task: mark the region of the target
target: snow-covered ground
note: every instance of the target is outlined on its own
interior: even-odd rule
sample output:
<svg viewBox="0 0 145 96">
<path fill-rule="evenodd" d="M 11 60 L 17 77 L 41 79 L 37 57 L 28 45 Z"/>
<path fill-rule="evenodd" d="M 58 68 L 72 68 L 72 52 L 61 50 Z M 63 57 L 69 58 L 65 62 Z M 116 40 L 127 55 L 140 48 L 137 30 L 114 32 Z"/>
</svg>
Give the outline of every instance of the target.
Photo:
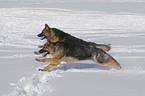
<svg viewBox="0 0 145 96">
<path fill-rule="evenodd" d="M 122 2 L 119 0 L 75 0 L 72 3 L 71 0 L 62 0 L 60 3 L 60 0 L 27 0 L 23 1 L 13 0 L 0 0 L 0 63 L 1 67 L 0 74 L 1 78 L 0 87 L 0 95 L 3 96 L 71 96 L 145 96 L 145 91 L 144 93 L 145 85 L 145 13 L 144 0 L 122 0 Z M 42 57 L 40 56 L 36 56 L 33 52 L 40 49 L 36 47 L 46 42 L 45 40 L 41 41 L 37 36 L 41 31 L 44 27 L 46 22 L 49 26 L 58 28 L 72 35 L 83 39 L 87 41 L 92 41 L 98 43 L 107 43 L 111 44 L 112 48 L 108 53 L 110 54 L 121 64 L 122 68 L 121 70 L 115 70 L 109 66 L 101 66 L 94 63 L 90 61 L 84 61 L 76 63 L 63 63 L 59 66 L 53 69 L 49 72 L 38 72 L 37 69 L 41 67 L 42 68 L 49 64 L 45 63 L 40 63 L 35 61 L 35 57 Z"/>
</svg>

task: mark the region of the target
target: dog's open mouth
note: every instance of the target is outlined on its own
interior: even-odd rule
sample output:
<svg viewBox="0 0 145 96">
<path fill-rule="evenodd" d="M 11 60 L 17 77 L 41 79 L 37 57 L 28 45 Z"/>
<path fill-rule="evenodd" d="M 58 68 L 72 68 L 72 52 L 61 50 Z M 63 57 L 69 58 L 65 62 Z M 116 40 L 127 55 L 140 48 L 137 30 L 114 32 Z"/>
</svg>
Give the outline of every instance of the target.
<svg viewBox="0 0 145 96">
<path fill-rule="evenodd" d="M 48 54 L 47 50 L 46 52 L 43 52 L 42 55 L 44 57 Z"/>
<path fill-rule="evenodd" d="M 46 36 L 41 33 L 36 36 L 41 37 L 41 41 L 42 40 L 47 38 L 47 36 Z"/>
<path fill-rule="evenodd" d="M 42 40 L 46 38 L 46 36 L 42 36 L 41 39 Z"/>
</svg>

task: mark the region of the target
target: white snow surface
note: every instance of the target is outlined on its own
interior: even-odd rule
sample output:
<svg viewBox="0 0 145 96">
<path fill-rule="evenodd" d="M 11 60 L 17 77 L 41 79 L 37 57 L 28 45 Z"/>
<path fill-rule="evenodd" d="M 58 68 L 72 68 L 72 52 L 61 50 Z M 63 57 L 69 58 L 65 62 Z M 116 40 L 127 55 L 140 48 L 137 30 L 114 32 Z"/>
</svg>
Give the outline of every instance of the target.
<svg viewBox="0 0 145 96">
<path fill-rule="evenodd" d="M 30 7 L 26 6 L 22 7 L 0 7 L 0 60 L 1 68 L 0 72 L 1 78 L 0 95 L 3 96 L 145 96 L 145 91 L 144 93 L 145 85 L 145 13 L 139 11 L 139 12 L 114 11 L 82 10 L 77 9 L 73 8 L 58 8 L 55 6 L 52 8 L 47 7 L 43 7 L 40 3 L 47 0 L 40 1 L 36 2 L 42 6 L 37 7 Z M 44 44 L 47 40 L 41 40 L 37 36 L 42 30 L 46 22 L 50 27 L 54 27 L 62 30 L 72 35 L 85 40 L 98 43 L 106 43 L 111 44 L 112 48 L 108 53 L 114 57 L 118 61 L 122 67 L 122 70 L 116 70 L 109 66 L 101 66 L 96 64 L 91 61 L 83 61 L 76 63 L 62 63 L 57 67 L 47 72 L 38 72 L 37 69 L 42 68 L 48 65 L 48 63 L 40 63 L 35 61 L 36 56 L 41 58 L 41 56 L 34 55 L 34 51 L 39 50 L 38 45 Z M 122 0 L 122 2 L 130 1 L 139 2 L 144 2 L 144 0 Z M 0 4 L 7 4 L 4 2 L 12 2 L 12 0 L 2 1 L 1 0 Z M 33 3 L 36 3 L 35 0 L 31 0 L 28 5 L 33 5 Z M 113 2 L 120 0 L 107 0 Z M 20 1 L 16 3 L 22 3 L 23 5 L 24 1 Z M 51 2 L 59 2 L 56 0 L 56 1 L 48 0 Z M 68 0 L 64 0 L 62 1 L 71 2 Z M 14 0 L 14 6 L 15 4 L 17 0 Z M 83 3 L 83 1 L 81 0 L 78 1 Z M 102 1 L 106 2 L 106 0 Z"/>
</svg>

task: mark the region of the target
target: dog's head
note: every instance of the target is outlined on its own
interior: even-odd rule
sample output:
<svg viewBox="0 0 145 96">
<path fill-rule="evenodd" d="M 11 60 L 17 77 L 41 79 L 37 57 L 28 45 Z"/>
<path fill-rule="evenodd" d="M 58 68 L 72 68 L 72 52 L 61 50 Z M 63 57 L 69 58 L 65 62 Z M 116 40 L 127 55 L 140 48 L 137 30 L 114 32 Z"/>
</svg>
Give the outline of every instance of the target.
<svg viewBox="0 0 145 96">
<path fill-rule="evenodd" d="M 45 23 L 45 27 L 40 34 L 37 35 L 38 37 L 42 37 L 41 40 L 45 39 L 51 35 L 53 33 L 51 31 L 53 30 L 46 24 Z"/>
<path fill-rule="evenodd" d="M 45 23 L 45 27 L 40 34 L 36 35 L 39 37 L 43 37 L 40 39 L 42 40 L 47 38 L 49 41 L 54 42 L 62 41 L 63 40 L 63 36 L 64 32 L 56 28 L 51 28 L 46 24 Z"/>
<path fill-rule="evenodd" d="M 43 49 L 45 53 L 44 55 L 47 54 L 48 51 L 50 54 L 54 54 L 57 50 L 58 52 L 59 47 L 60 49 L 61 43 L 57 42 L 53 43 L 54 42 L 47 41 L 44 46 Z"/>
</svg>

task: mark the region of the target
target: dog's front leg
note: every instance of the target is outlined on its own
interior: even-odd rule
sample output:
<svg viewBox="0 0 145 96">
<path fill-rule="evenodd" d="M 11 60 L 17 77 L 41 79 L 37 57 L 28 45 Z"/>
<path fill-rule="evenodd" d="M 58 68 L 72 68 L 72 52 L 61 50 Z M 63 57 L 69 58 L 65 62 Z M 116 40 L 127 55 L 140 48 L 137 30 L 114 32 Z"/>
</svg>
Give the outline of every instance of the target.
<svg viewBox="0 0 145 96">
<path fill-rule="evenodd" d="M 39 71 L 47 71 L 53 68 L 54 67 L 55 67 L 60 64 L 49 64 L 48 66 L 43 69 L 39 69 Z"/>
<path fill-rule="evenodd" d="M 60 59 L 52 58 L 47 58 L 41 59 L 37 58 L 35 59 L 39 62 L 46 62 L 54 64 L 56 64 L 60 63 Z"/>
<path fill-rule="evenodd" d="M 43 45 L 39 45 L 38 48 L 43 48 L 45 46 Z"/>
<path fill-rule="evenodd" d="M 43 57 L 44 55 L 44 57 L 48 54 L 49 54 L 48 50 L 47 52 L 42 49 L 38 51 L 33 52 L 37 55 L 38 55 L 42 54 Z M 43 54 L 43 53 L 44 53 L 45 54 Z"/>
<path fill-rule="evenodd" d="M 41 49 L 38 51 L 33 52 L 37 55 L 41 54 L 46 51 L 42 50 L 44 49 Z"/>
<path fill-rule="evenodd" d="M 47 63 L 51 62 L 50 63 L 48 66 L 43 69 L 39 69 L 39 71 L 45 71 L 49 70 L 54 67 L 55 67 L 60 64 L 60 59 L 52 58 L 48 58 L 40 59 L 36 58 L 37 61 L 42 62 L 49 62 Z"/>
<path fill-rule="evenodd" d="M 45 60 L 50 58 L 38 59 L 40 58 L 36 58 L 35 57 L 36 61 L 41 62 L 45 62 L 49 60 Z M 48 63 L 49 63 L 49 62 L 48 61 Z"/>
</svg>

